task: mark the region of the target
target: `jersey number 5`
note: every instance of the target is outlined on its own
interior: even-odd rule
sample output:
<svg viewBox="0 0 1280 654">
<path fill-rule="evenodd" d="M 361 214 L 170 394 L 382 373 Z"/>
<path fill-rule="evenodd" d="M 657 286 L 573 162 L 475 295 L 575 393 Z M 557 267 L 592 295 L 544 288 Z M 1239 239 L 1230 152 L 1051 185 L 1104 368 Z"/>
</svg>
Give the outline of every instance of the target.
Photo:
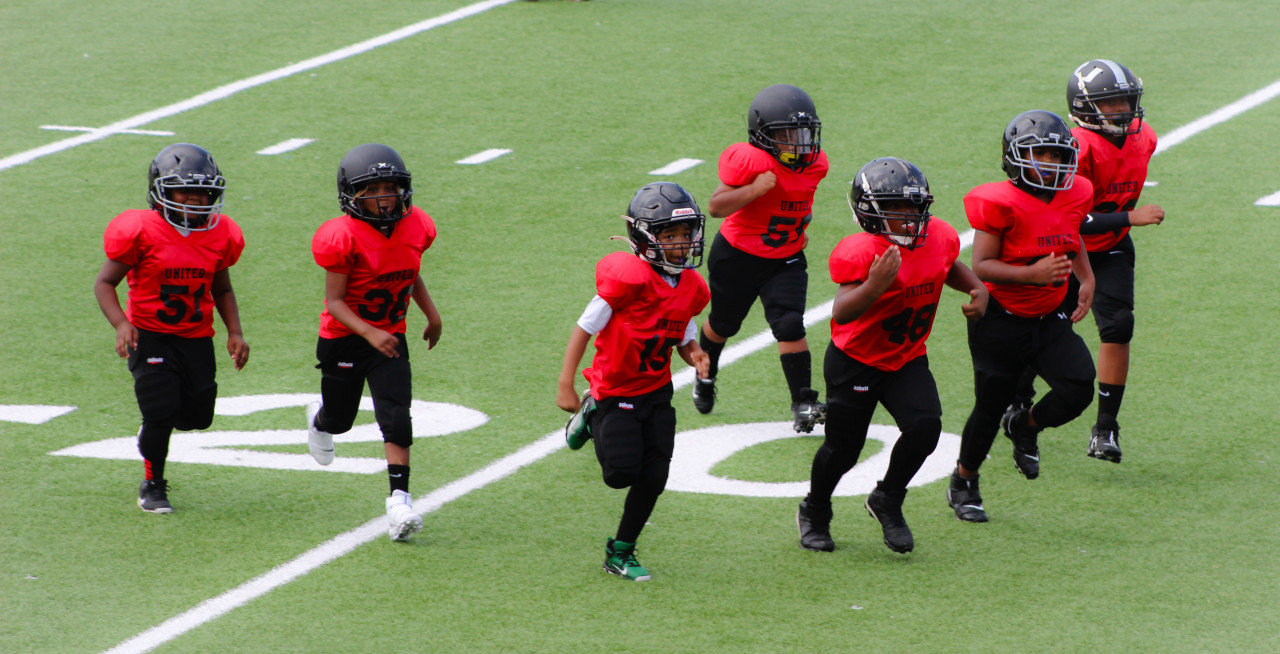
<svg viewBox="0 0 1280 654">
<path fill-rule="evenodd" d="M 807 226 L 812 221 L 812 214 L 809 214 L 800 219 L 782 216 L 771 216 L 766 234 L 761 235 L 762 242 L 768 247 L 777 248 L 785 245 L 791 240 L 791 235 L 786 229 L 798 224 L 794 231 L 794 240 L 801 239 Z"/>
<path fill-rule="evenodd" d="M 200 284 L 192 294 L 190 286 L 163 284 L 160 287 L 160 301 L 169 311 L 157 311 L 157 319 L 167 324 L 179 324 L 187 314 L 188 303 L 182 298 L 188 295 L 192 297 L 193 310 L 187 322 L 198 323 L 203 320 L 203 313 L 201 307 L 201 301 L 205 293 L 205 285 Z"/>
</svg>

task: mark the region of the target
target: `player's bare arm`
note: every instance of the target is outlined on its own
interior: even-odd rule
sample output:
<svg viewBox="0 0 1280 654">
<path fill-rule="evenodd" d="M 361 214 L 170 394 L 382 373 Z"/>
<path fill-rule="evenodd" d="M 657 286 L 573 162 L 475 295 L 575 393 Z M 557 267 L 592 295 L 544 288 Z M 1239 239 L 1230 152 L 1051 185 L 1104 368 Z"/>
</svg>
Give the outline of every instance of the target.
<svg viewBox="0 0 1280 654">
<path fill-rule="evenodd" d="M 972 250 L 973 271 L 981 281 L 995 283 L 1032 285 L 1043 286 L 1064 283 L 1072 268 L 1072 261 L 1063 253 L 1053 253 L 1038 260 L 1027 266 L 1019 266 L 1000 261 L 999 256 L 1001 249 L 1002 239 L 999 235 L 979 230 L 975 234 Z"/>
<path fill-rule="evenodd" d="M 227 344 L 227 349 L 232 358 L 236 370 L 241 370 L 248 361 L 250 349 L 249 344 L 245 341 L 238 311 L 238 305 L 228 270 L 224 269 L 215 272 L 211 286 L 211 294 L 216 308 L 226 328 L 228 337 Z"/>
<path fill-rule="evenodd" d="M 697 378 L 702 379 L 706 379 L 709 373 L 710 359 L 709 354 L 702 349 L 696 339 L 695 339 L 677 347 L 677 352 L 686 363 L 695 369 Z"/>
<path fill-rule="evenodd" d="M 1165 216 L 1164 210 L 1159 205 L 1145 205 L 1129 211 L 1129 222 L 1130 226 L 1160 225 L 1163 221 Z"/>
<path fill-rule="evenodd" d="M 442 332 L 442 319 L 420 275 L 415 278 L 412 292 L 412 296 L 416 304 L 422 311 L 428 322 L 423 333 L 423 340 L 428 341 L 428 350 L 433 349 L 439 340 Z"/>
<path fill-rule="evenodd" d="M 1089 259 L 1082 243 L 1081 248 L 1077 255 L 1072 262 L 1072 271 L 1079 282 L 1078 301 L 1077 307 L 1073 312 L 1071 318 L 1073 322 L 1078 322 L 1086 317 L 1091 307 L 1095 286 L 1095 280 Z"/>
<path fill-rule="evenodd" d="M 883 253 L 875 257 L 869 269 L 866 281 L 841 284 L 834 299 L 832 315 L 837 324 L 848 324 L 866 312 L 874 303 L 892 284 L 896 278 L 901 265 L 901 254 L 896 246 L 891 246 Z"/>
<path fill-rule="evenodd" d="M 708 212 L 712 217 L 724 218 L 741 209 L 771 190 L 776 184 L 776 175 L 771 171 L 763 171 L 750 184 L 739 186 L 733 186 L 720 182 L 713 192 L 708 204 Z"/>
<path fill-rule="evenodd" d="M 591 335 L 579 326 L 575 325 L 570 335 L 566 349 L 558 382 L 556 403 L 558 407 L 567 412 L 574 413 L 580 409 L 579 398 L 574 386 L 574 380 L 590 339 Z"/>
<path fill-rule="evenodd" d="M 107 259 L 97 276 L 94 286 L 95 296 L 104 315 L 116 331 L 115 350 L 120 358 L 128 357 L 128 348 L 137 348 L 138 333 L 136 328 L 130 323 L 121 307 L 116 290 L 120 282 L 124 279 L 131 267 L 115 260 Z"/>
<path fill-rule="evenodd" d="M 961 261 L 955 261 L 949 270 L 945 282 L 948 287 L 968 294 L 971 300 L 961 306 L 962 312 L 969 321 L 976 321 L 984 316 L 989 300 L 989 291 L 973 271 Z"/>
<path fill-rule="evenodd" d="M 331 315 L 353 333 L 362 337 L 381 353 L 392 358 L 400 356 L 397 350 L 398 340 L 394 335 L 375 327 L 362 319 L 345 301 L 348 279 L 348 275 L 326 270 L 326 282 L 325 286 L 326 306 Z"/>
</svg>

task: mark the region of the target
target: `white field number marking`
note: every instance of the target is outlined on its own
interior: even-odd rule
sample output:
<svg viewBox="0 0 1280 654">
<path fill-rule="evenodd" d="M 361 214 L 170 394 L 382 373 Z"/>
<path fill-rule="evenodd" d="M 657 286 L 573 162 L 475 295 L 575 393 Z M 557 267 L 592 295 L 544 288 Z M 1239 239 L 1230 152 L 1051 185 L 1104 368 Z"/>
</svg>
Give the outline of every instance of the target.
<svg viewBox="0 0 1280 654">
<path fill-rule="evenodd" d="M 358 457 L 342 456 L 341 443 L 382 442 L 381 432 L 376 424 L 355 425 L 349 432 L 334 437 L 338 457 L 328 466 L 320 466 L 310 455 L 242 449 L 253 446 L 306 446 L 308 435 L 307 429 L 280 430 L 175 432 L 171 438 L 168 461 L 175 462 L 290 470 L 371 474 L 386 471 L 386 460 L 382 457 Z M 413 400 L 411 406 L 414 438 L 448 435 L 477 428 L 488 421 L 488 416 L 476 410 L 453 404 Z M 314 394 L 246 396 L 218 399 L 217 415 L 246 415 L 260 411 L 298 406 L 298 424 L 305 424 L 305 411 L 300 408 L 320 397 Z M 138 460 L 136 435 L 85 443 L 51 452 L 52 455 L 123 460 Z M 372 400 L 366 396 L 359 407 L 363 411 L 373 411 Z"/>
</svg>

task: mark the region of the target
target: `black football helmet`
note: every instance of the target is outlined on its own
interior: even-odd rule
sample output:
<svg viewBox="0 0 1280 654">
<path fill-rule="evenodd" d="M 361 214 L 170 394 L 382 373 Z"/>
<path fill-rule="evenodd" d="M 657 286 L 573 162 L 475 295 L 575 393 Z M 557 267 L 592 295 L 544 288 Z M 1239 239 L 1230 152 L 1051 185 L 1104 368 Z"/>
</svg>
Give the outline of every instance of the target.
<svg viewBox="0 0 1280 654">
<path fill-rule="evenodd" d="M 806 92 L 792 85 L 776 84 L 761 91 L 753 100 L 749 108 L 748 123 L 749 143 L 768 152 L 783 165 L 797 171 L 802 171 L 817 160 L 821 142 L 821 125 L 813 101 Z"/>
<path fill-rule="evenodd" d="M 148 179 L 148 198 L 150 208 L 160 213 L 165 220 L 176 227 L 193 231 L 205 231 L 216 227 L 224 201 L 225 180 L 211 154 L 202 147 L 187 142 L 167 146 L 157 154 L 150 164 Z M 195 205 L 179 203 L 173 199 L 172 192 L 178 189 L 194 192 L 207 192 L 209 200 L 207 205 Z"/>
<path fill-rule="evenodd" d="M 388 146 L 370 143 L 358 146 L 349 151 L 341 161 L 337 175 L 337 186 L 341 210 L 349 216 L 375 224 L 392 224 L 403 218 L 412 206 L 412 189 L 411 176 L 399 154 Z M 395 196 L 360 196 L 370 182 L 389 178 L 398 184 L 399 190 Z M 386 214 L 372 214 L 366 211 L 359 200 L 380 198 L 381 197 L 396 197 L 398 201 L 393 209 Z"/>
<path fill-rule="evenodd" d="M 1089 130 L 1115 136 L 1138 133 L 1145 113 L 1140 104 L 1143 91 L 1142 80 L 1134 75 L 1128 68 L 1111 60 L 1095 59 L 1080 65 L 1072 74 L 1067 87 L 1067 99 L 1072 121 Z M 1129 102 L 1129 111 L 1103 113 L 1096 102 L 1110 99 L 1123 99 Z"/>
<path fill-rule="evenodd" d="M 1018 115 L 1006 127 L 1003 134 L 1002 149 L 1003 156 L 1002 167 L 1008 176 L 1016 185 L 1052 191 L 1067 190 L 1072 187 L 1078 161 L 1078 145 L 1065 121 L 1058 115 L 1045 110 L 1032 110 Z M 1058 150 L 1061 155 L 1061 162 L 1056 164 L 1037 161 L 1033 154 L 1049 149 Z"/>
<path fill-rule="evenodd" d="M 685 269 L 691 269 L 701 266 L 705 242 L 704 230 L 706 218 L 691 194 L 678 184 L 667 182 L 655 182 L 645 186 L 634 195 L 624 217 L 628 226 L 628 239 L 635 253 L 647 262 L 671 275 L 678 275 Z M 670 244 L 661 242 L 658 237 L 661 232 L 670 227 L 682 223 L 687 223 L 691 226 L 690 243 Z M 689 247 L 688 254 L 680 260 L 673 262 L 668 260 L 666 252 Z"/>
<path fill-rule="evenodd" d="M 929 210 L 934 198 L 930 192 L 928 182 L 922 171 L 909 161 L 894 157 L 886 157 L 873 160 L 860 168 L 851 184 L 848 202 L 857 223 L 868 233 L 881 234 L 897 245 L 910 249 L 922 246 L 927 236 L 927 227 L 932 215 Z M 894 202 L 911 202 L 919 211 L 891 211 L 881 203 Z M 901 232 L 892 230 L 887 220 L 905 221 Z"/>
</svg>

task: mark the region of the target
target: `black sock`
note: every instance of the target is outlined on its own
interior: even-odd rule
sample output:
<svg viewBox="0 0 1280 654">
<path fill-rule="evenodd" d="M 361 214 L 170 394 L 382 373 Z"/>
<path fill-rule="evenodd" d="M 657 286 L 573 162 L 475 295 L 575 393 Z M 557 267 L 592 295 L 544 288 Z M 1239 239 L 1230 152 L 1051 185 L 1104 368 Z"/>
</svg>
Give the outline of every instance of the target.
<svg viewBox="0 0 1280 654">
<path fill-rule="evenodd" d="M 391 494 L 398 490 L 408 493 L 410 468 L 408 465 L 404 465 L 388 464 L 387 468 Z"/>
<path fill-rule="evenodd" d="M 709 355 L 710 359 L 708 379 L 714 379 L 718 372 L 718 365 L 721 354 L 726 344 L 722 342 L 716 342 L 708 338 L 703 332 L 699 331 L 699 346 Z"/>
<path fill-rule="evenodd" d="M 810 388 L 812 376 L 810 352 L 806 350 L 800 352 L 781 354 L 780 359 L 782 367 L 793 403 L 808 399 L 802 391 Z"/>
<path fill-rule="evenodd" d="M 651 492 L 632 486 L 628 491 L 624 504 L 624 509 L 617 532 L 616 540 L 632 543 L 636 542 L 645 524 L 652 512 L 659 496 Z"/>
<path fill-rule="evenodd" d="M 1109 423 L 1114 423 L 1122 402 L 1125 389 L 1125 385 L 1118 385 L 1098 383 L 1098 424 L 1102 425 L 1105 419 L 1109 419 Z"/>
</svg>

